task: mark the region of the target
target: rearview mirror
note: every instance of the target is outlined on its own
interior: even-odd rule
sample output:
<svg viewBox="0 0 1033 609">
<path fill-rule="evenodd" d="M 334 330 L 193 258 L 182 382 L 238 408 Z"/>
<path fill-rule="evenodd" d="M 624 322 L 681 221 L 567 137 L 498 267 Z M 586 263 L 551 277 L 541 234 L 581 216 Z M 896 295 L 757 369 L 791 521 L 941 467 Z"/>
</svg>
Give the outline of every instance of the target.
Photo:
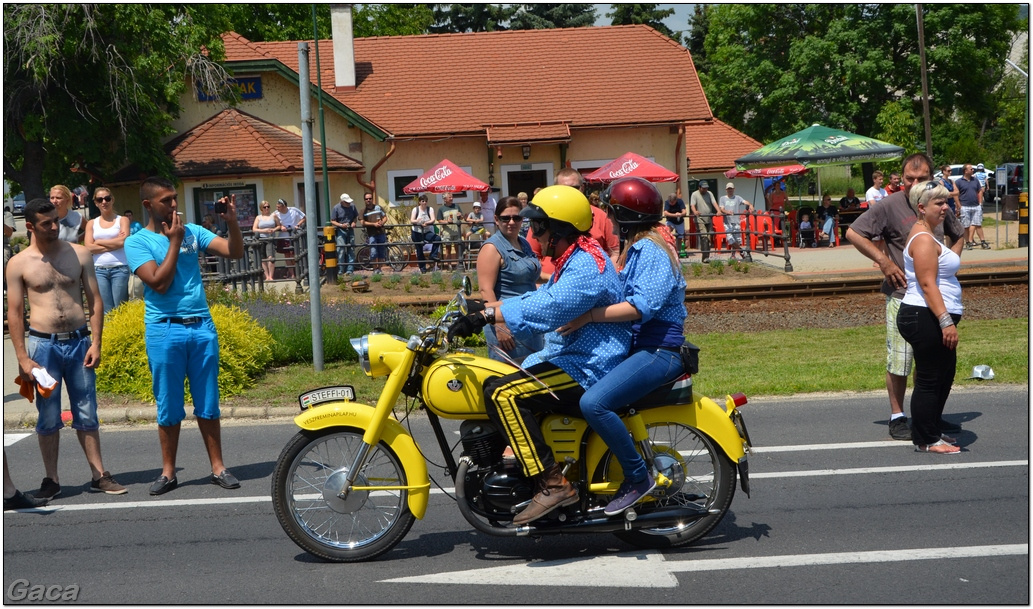
<svg viewBox="0 0 1033 609">
<path fill-rule="evenodd" d="M 464 275 L 462 278 L 462 286 L 463 292 L 465 296 L 470 296 L 472 293 L 472 283 L 468 275 Z"/>
</svg>

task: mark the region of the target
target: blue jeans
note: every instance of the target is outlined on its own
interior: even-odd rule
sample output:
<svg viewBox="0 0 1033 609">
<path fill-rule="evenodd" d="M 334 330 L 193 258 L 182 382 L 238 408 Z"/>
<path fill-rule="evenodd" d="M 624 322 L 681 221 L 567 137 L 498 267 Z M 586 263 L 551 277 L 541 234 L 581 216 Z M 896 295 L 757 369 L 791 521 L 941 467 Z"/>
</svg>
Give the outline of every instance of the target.
<svg viewBox="0 0 1033 609">
<path fill-rule="evenodd" d="M 386 246 L 387 238 L 387 234 L 380 234 L 376 235 L 370 235 L 367 237 L 369 246 L 371 244 L 370 259 L 374 261 L 386 261 Z"/>
<path fill-rule="evenodd" d="M 638 453 L 628 430 L 616 412 L 627 405 L 640 399 L 666 383 L 673 381 L 685 373 L 679 352 L 660 349 L 643 348 L 635 351 L 626 359 L 585 392 L 580 401 L 581 412 L 592 428 L 606 443 L 622 467 L 625 480 L 632 483 L 645 481 L 648 471 L 646 463 Z"/>
<path fill-rule="evenodd" d="M 95 272 L 104 308 L 104 314 L 117 307 L 128 299 L 128 286 L 130 274 L 128 265 L 119 265 L 115 266 L 96 267 Z"/>
<path fill-rule="evenodd" d="M 337 264 L 338 273 L 343 272 L 350 274 L 353 272 L 353 264 L 355 259 L 354 252 L 354 229 L 343 229 L 338 228 L 335 233 Z M 344 267 L 347 263 L 347 268 Z"/>
<path fill-rule="evenodd" d="M 69 397 L 73 430 L 92 431 L 99 429 L 95 384 L 95 371 L 83 365 L 84 358 L 92 343 L 89 337 L 60 341 L 28 335 L 26 342 L 26 351 L 29 357 L 48 372 L 58 383 L 47 399 L 36 393 L 36 404 L 38 415 L 36 430 L 39 435 L 51 435 L 64 427 L 61 417 L 61 387 L 66 386 Z"/>
<path fill-rule="evenodd" d="M 173 426 L 180 423 L 185 417 L 185 406 L 184 379 L 189 380 L 194 415 L 198 418 L 212 420 L 220 418 L 218 377 L 219 369 L 219 343 L 214 323 L 210 317 L 189 325 L 167 322 L 145 323 L 145 345 L 152 378 L 152 387 L 157 404 L 157 422 L 159 426 Z"/>
</svg>

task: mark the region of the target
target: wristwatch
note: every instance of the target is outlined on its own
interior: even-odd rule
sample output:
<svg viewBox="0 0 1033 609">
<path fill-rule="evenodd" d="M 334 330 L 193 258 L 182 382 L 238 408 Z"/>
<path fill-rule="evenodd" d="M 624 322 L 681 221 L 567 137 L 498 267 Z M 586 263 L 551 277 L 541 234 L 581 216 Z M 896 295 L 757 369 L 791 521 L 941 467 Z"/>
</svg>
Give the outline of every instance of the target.
<svg viewBox="0 0 1033 609">
<path fill-rule="evenodd" d="M 495 307 L 486 307 L 482 313 L 484 317 L 488 324 L 495 325 L 496 321 Z"/>
</svg>

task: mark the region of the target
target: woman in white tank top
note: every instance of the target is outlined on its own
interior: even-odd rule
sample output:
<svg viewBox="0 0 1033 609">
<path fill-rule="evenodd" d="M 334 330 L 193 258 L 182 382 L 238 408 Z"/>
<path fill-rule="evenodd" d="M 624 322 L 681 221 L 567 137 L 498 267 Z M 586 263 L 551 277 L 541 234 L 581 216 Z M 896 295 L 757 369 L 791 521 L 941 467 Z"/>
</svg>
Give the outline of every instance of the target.
<svg viewBox="0 0 1033 609">
<path fill-rule="evenodd" d="M 915 379 L 911 401 L 912 419 L 912 439 L 917 451 L 941 454 L 956 454 L 960 452 L 956 439 L 943 435 L 940 425 L 945 404 L 950 393 L 956 370 L 958 337 L 956 325 L 962 316 L 961 289 L 956 274 L 960 266 L 960 256 L 935 238 L 934 231 L 950 211 L 947 200 L 951 194 L 936 180 L 916 184 L 909 193 L 910 203 L 918 210 L 918 220 L 912 228 L 903 251 L 907 289 L 898 313 L 897 325 L 901 335 L 914 349 Z"/>
<path fill-rule="evenodd" d="M 95 271 L 104 307 L 105 314 L 128 299 L 128 286 L 130 273 L 123 247 L 125 239 L 130 233 L 129 220 L 114 211 L 114 201 L 110 190 L 100 186 L 94 193 L 94 201 L 100 211 L 100 215 L 87 223 L 84 244 L 93 255 Z"/>
</svg>

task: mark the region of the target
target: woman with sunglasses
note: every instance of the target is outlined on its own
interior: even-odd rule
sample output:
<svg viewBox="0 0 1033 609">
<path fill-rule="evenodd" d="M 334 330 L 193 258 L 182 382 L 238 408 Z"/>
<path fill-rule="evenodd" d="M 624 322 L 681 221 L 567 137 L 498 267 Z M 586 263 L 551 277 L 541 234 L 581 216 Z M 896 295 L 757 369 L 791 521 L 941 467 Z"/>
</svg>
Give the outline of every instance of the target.
<svg viewBox="0 0 1033 609">
<path fill-rule="evenodd" d="M 897 317 L 897 327 L 901 335 L 913 348 L 915 365 L 914 386 L 911 400 L 912 422 L 912 441 L 917 451 L 941 454 L 956 454 L 960 452 L 955 439 L 943 434 L 940 425 L 945 404 L 951 390 L 956 370 L 958 337 L 956 324 L 960 322 L 963 311 L 961 286 L 956 275 L 960 267 L 960 256 L 935 237 L 935 230 L 951 211 L 947 201 L 952 194 L 936 180 L 914 185 L 909 194 L 910 203 L 918 211 L 918 220 L 912 227 L 903 251 L 904 269 L 907 286 Z"/>
<path fill-rule="evenodd" d="M 274 277 L 275 253 L 274 240 L 275 234 L 282 229 L 278 215 L 272 213 L 270 203 L 264 199 L 260 204 L 259 213 L 255 218 L 252 229 L 253 233 L 257 235 L 264 242 L 262 263 L 262 267 L 265 275 L 265 281 L 272 281 Z"/>
<path fill-rule="evenodd" d="M 481 247 L 477 257 L 476 267 L 481 298 L 486 302 L 493 302 L 534 291 L 537 287 L 536 282 L 541 272 L 541 264 L 527 240 L 519 235 L 523 219 L 520 213 L 522 206 L 518 198 L 507 195 L 497 204 L 495 212 L 496 231 Z M 489 325 L 484 328 L 485 339 L 489 346 L 489 357 L 499 361 L 506 361 L 491 346 L 495 346 L 519 363 L 527 356 L 542 349 L 544 345 L 544 334 L 535 334 L 529 339 L 516 341 L 503 321 L 493 326 Z"/>
<path fill-rule="evenodd" d="M 130 223 L 128 218 L 117 214 L 114 210 L 114 201 L 110 190 L 101 186 L 94 191 L 94 201 L 101 214 L 86 225 L 84 245 L 93 255 L 95 272 L 102 299 L 105 314 L 128 299 L 128 289 L 130 273 L 123 245 L 130 232 Z"/>
<path fill-rule="evenodd" d="M 594 308 L 557 330 L 562 335 L 568 335 L 590 322 L 606 322 L 603 327 L 616 326 L 613 322 L 633 322 L 629 356 L 588 389 L 580 399 L 581 412 L 592 428 L 602 437 L 620 463 L 625 478 L 614 498 L 603 510 L 607 516 L 619 514 L 648 495 L 656 485 L 651 469 L 636 449 L 633 440 L 616 412 L 684 374 L 680 350 L 684 342 L 685 288 L 673 237 L 662 224 L 664 201 L 656 187 L 642 178 L 630 177 L 614 181 L 604 196 L 612 208 L 625 243 L 617 264 L 623 285 L 623 302 L 603 307 Z"/>
</svg>

